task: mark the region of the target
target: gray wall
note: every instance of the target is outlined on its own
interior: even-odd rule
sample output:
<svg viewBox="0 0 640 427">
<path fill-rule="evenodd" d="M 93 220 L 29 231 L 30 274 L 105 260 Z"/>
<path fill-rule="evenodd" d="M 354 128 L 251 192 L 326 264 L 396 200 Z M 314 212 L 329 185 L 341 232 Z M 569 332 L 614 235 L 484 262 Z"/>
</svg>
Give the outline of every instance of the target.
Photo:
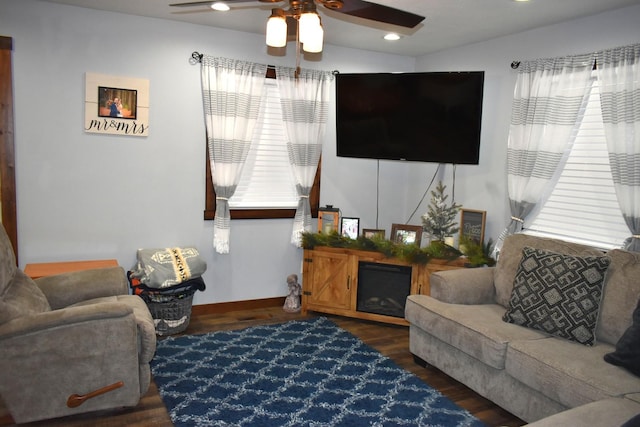
<svg viewBox="0 0 640 427">
<path fill-rule="evenodd" d="M 486 236 L 495 240 L 509 222 L 510 214 L 506 198 L 506 153 L 512 97 L 517 72 L 510 67 L 512 61 L 585 53 L 640 42 L 640 6 L 634 6 L 615 11 L 533 30 L 510 36 L 427 55 L 417 60 L 416 69 L 420 71 L 485 70 L 485 84 L 480 162 L 478 166 L 457 166 L 455 196 L 467 209 L 487 210 L 487 221 Z M 409 173 L 408 199 L 413 200 L 422 195 L 427 181 L 431 177 L 426 170 L 418 165 L 413 165 Z M 448 164 L 443 175 L 443 182 L 452 188 L 452 167 Z"/>
<path fill-rule="evenodd" d="M 19 242 L 21 264 L 76 259 L 116 258 L 126 269 L 134 265 L 136 248 L 195 245 L 209 264 L 204 277 L 209 289 L 195 296 L 195 305 L 286 295 L 286 275 L 301 272 L 302 252 L 289 243 L 292 220 L 233 220 L 230 255 L 218 255 L 212 249 L 212 221 L 203 221 L 205 141 L 198 68 L 187 61 L 192 51 L 271 64 L 294 65 L 291 45 L 287 57 L 268 56 L 262 36 L 187 24 L 116 14 L 31 0 L 1 0 L 0 5 L 0 34 L 14 38 L 14 83 Z M 481 165 L 457 167 L 456 200 L 468 208 L 488 210 L 487 235 L 495 238 L 506 222 L 505 152 L 514 75 L 508 64 L 513 60 L 582 52 L 640 41 L 640 6 L 420 58 L 414 58 L 326 46 L 320 62 L 303 62 L 302 67 L 346 72 L 485 69 L 486 78 Z M 376 225 L 376 161 L 335 157 L 335 132 L 331 115 L 324 148 L 320 203 L 340 206 L 344 215 L 361 217 L 361 227 L 390 229 L 392 222 L 404 223 L 419 201 L 437 167 L 432 164 L 380 161 L 380 216 Z M 149 79 L 150 83 L 150 132 L 147 138 L 87 134 L 83 130 L 84 104 L 84 76 L 87 72 Z M 410 223 L 418 224 L 429 200 L 427 196 Z M 451 165 L 440 176 L 451 189 Z"/>
</svg>

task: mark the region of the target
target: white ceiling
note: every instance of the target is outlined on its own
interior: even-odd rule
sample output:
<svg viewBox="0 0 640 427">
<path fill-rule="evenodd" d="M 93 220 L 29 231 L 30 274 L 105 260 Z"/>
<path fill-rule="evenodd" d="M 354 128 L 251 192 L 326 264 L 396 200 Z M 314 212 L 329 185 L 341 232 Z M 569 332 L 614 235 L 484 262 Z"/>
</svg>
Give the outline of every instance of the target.
<svg viewBox="0 0 640 427">
<path fill-rule="evenodd" d="M 415 28 L 409 29 L 348 16 L 318 6 L 325 31 L 325 43 L 347 47 L 412 56 L 419 56 L 440 50 L 464 45 L 599 13 L 640 3 L 640 0 L 531 0 L 527 3 L 510 0 L 378 0 L 374 2 L 425 16 L 425 20 Z M 227 12 L 216 12 L 205 6 L 187 8 L 169 7 L 170 3 L 186 2 L 191 0 L 44 0 L 56 3 L 61 3 L 102 10 L 171 20 L 263 34 L 271 7 L 287 8 L 286 3 L 265 4 L 257 1 L 238 4 Z M 403 37 L 397 42 L 387 42 L 381 38 L 388 31 L 396 32 Z"/>
</svg>

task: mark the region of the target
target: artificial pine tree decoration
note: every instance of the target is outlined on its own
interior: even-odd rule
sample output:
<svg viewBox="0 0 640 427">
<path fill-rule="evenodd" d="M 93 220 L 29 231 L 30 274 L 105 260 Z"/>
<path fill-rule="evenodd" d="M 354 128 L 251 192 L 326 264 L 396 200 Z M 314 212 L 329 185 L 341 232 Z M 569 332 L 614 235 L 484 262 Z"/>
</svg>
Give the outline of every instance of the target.
<svg viewBox="0 0 640 427">
<path fill-rule="evenodd" d="M 427 212 L 422 216 L 423 226 L 423 230 L 429 234 L 432 239 L 440 241 L 444 241 L 446 237 L 451 236 L 459 231 L 456 220 L 460 206 L 453 201 L 449 207 L 446 201 L 448 197 L 445 193 L 446 187 L 440 180 L 435 190 L 431 191 L 431 201 Z"/>
</svg>

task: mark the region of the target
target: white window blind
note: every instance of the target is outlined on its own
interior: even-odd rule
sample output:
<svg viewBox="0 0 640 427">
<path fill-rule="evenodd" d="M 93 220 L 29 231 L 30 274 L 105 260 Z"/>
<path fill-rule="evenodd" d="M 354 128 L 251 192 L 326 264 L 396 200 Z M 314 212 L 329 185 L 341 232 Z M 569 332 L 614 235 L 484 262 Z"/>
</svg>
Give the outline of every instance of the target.
<svg viewBox="0 0 640 427">
<path fill-rule="evenodd" d="M 240 181 L 235 193 L 229 201 L 230 209 L 288 209 L 297 207 L 298 199 L 293 173 L 289 161 L 285 137 L 285 131 L 282 117 L 279 92 L 275 79 L 265 79 L 265 84 L 261 106 L 248 157 L 243 169 Z"/>
<path fill-rule="evenodd" d="M 586 244 L 604 249 L 619 248 L 630 233 L 623 219 L 615 193 L 609 161 L 600 106 L 600 94 L 597 80 L 594 76 L 589 97 L 584 110 L 584 114 L 576 125 L 574 142 L 567 161 L 558 181 L 549 198 L 525 232 L 529 234 L 543 235 Z"/>
</svg>

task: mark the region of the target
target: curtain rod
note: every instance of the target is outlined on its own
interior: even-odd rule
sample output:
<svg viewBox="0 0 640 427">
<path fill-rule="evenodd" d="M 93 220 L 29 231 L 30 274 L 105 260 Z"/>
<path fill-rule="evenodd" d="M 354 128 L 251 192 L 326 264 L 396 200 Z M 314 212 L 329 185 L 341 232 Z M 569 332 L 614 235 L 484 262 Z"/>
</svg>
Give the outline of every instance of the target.
<svg viewBox="0 0 640 427">
<path fill-rule="evenodd" d="M 192 52 L 190 61 L 192 64 L 201 63 L 202 57 L 203 59 L 204 54 L 203 54 L 196 51 Z M 276 67 L 273 65 L 267 65 L 267 68 L 270 69 L 275 70 Z M 331 72 L 334 76 L 335 75 L 340 73 L 339 70 L 334 70 Z"/>
<path fill-rule="evenodd" d="M 510 67 L 515 70 L 516 69 L 518 69 L 521 63 L 521 61 L 519 61 L 515 60 L 511 62 Z M 597 68 L 597 59 L 594 59 L 592 70 L 596 70 Z"/>
</svg>

